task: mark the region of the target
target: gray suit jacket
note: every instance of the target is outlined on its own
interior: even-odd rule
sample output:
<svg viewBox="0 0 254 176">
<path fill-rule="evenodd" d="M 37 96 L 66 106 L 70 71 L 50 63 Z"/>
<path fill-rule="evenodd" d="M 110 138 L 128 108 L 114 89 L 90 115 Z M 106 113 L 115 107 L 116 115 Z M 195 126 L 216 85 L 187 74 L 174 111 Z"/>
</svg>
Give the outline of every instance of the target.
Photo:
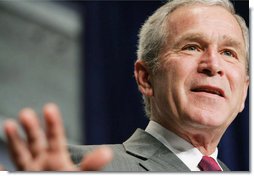
<svg viewBox="0 0 254 176">
<path fill-rule="evenodd" d="M 113 149 L 114 157 L 112 162 L 103 169 L 103 171 L 119 171 L 117 172 L 126 171 L 150 171 L 173 172 L 189 172 L 189 169 L 179 158 L 160 142 L 155 138 L 148 133 L 141 129 L 137 129 L 133 135 L 126 141 L 122 144 L 106 145 Z M 71 155 L 72 160 L 77 164 L 80 162 L 84 154 L 94 149 L 97 145 L 83 146 L 78 146 L 70 145 L 69 148 Z M 224 171 L 230 171 L 220 160 L 219 162 L 222 167 Z"/>
</svg>

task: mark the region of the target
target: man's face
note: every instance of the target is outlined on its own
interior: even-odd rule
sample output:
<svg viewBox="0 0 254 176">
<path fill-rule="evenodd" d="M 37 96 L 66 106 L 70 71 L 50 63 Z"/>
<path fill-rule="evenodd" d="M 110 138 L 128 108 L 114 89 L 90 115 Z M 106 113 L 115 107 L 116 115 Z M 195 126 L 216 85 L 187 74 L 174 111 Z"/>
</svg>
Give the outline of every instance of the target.
<svg viewBox="0 0 254 176">
<path fill-rule="evenodd" d="M 152 111 L 153 116 L 165 124 L 185 127 L 198 127 L 226 129 L 239 112 L 243 111 L 248 85 L 248 77 L 246 73 L 246 62 L 244 41 L 240 27 L 236 20 L 231 14 L 221 7 L 217 6 L 210 7 L 202 5 L 187 7 L 182 7 L 176 10 L 170 15 L 169 19 L 168 27 L 170 31 L 167 44 L 164 50 L 161 54 L 159 71 L 152 77 L 153 96 L 151 97 Z"/>
</svg>

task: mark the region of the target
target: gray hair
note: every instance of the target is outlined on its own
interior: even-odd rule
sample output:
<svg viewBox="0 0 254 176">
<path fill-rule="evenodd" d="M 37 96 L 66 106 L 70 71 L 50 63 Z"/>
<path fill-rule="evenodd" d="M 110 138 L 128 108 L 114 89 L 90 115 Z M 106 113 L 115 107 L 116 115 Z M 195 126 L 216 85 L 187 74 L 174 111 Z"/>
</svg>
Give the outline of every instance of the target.
<svg viewBox="0 0 254 176">
<path fill-rule="evenodd" d="M 146 21 L 140 30 L 139 37 L 138 48 L 137 53 L 138 59 L 141 59 L 146 65 L 151 73 L 155 73 L 159 66 L 159 61 L 158 63 L 160 53 L 166 44 L 169 28 L 168 30 L 167 20 L 170 14 L 175 10 L 180 7 L 187 6 L 195 4 L 202 4 L 210 6 L 220 6 L 224 8 L 233 15 L 239 24 L 241 28 L 245 44 L 246 64 L 246 73 L 249 74 L 249 32 L 244 19 L 240 16 L 236 14 L 233 4 L 228 0 L 173 0 L 168 2 L 164 5 L 155 11 L 155 13 L 150 16 Z M 149 119 L 151 115 L 150 98 L 143 95 L 143 97 L 145 108 L 145 113 Z"/>
</svg>

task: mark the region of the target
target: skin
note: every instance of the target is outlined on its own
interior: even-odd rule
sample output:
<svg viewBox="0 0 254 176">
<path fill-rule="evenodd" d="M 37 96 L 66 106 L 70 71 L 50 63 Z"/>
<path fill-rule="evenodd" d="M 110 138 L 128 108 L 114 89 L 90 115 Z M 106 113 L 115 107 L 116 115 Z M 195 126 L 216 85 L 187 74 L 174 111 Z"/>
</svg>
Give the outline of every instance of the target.
<svg viewBox="0 0 254 176">
<path fill-rule="evenodd" d="M 182 7 L 174 11 L 168 20 L 168 24 L 171 28 L 168 39 L 168 44 L 160 55 L 160 69 L 155 74 L 151 74 L 142 60 L 137 60 L 135 64 L 135 69 L 134 73 L 139 89 L 143 95 L 150 97 L 151 105 L 152 120 L 156 121 L 166 128 L 174 132 L 188 141 L 197 148 L 205 155 L 211 154 L 215 149 L 223 133 L 239 112 L 243 110 L 249 82 L 248 76 L 246 75 L 244 45 L 240 27 L 231 14 L 219 7 L 208 7 L 199 5 L 192 8 L 186 7 Z M 41 128 L 36 114 L 32 109 L 28 108 L 22 110 L 19 115 L 19 122 L 24 129 L 27 137 L 26 141 L 19 136 L 17 128 L 17 122 L 9 120 L 4 125 L 9 147 L 14 162 L 18 170 L 40 171 L 44 170 L 53 171 L 74 171 L 99 170 L 112 160 L 112 152 L 109 148 L 103 147 L 96 150 L 84 157 L 79 167 L 76 167 L 72 162 L 66 147 L 66 140 L 60 114 L 57 105 L 51 103 L 44 106 L 45 131 Z M 224 97 L 205 92 L 194 92 L 190 90 L 200 86 L 204 86 L 208 89 L 219 89 L 223 92 Z"/>
<path fill-rule="evenodd" d="M 151 119 L 159 123 L 166 128 L 172 131 L 189 142 L 200 150 L 205 155 L 209 155 L 213 153 L 223 134 L 239 112 L 243 110 L 249 83 L 249 78 L 246 73 L 246 62 L 244 48 L 244 41 L 240 26 L 232 15 L 224 9 L 218 6 L 212 6 L 196 5 L 192 7 L 180 7 L 173 12 L 168 19 L 168 25 L 170 28 L 167 45 L 160 54 L 160 68 L 155 74 L 151 74 L 142 60 L 138 60 L 135 64 L 135 76 L 141 92 L 146 96 L 150 97 L 151 107 Z M 219 91 L 223 96 L 219 96 L 210 91 Z M 193 92 L 199 90 L 198 92 Z"/>
</svg>

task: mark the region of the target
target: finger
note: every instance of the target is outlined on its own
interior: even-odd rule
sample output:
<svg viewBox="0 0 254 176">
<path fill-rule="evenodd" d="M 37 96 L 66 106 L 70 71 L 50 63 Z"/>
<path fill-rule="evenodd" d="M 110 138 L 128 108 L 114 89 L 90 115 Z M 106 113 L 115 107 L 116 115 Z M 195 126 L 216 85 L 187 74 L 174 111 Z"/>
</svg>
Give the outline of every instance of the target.
<svg viewBox="0 0 254 176">
<path fill-rule="evenodd" d="M 83 158 L 83 159 L 80 165 L 80 169 L 84 171 L 96 171 L 100 170 L 105 166 L 111 161 L 112 161 L 113 155 L 112 150 L 108 147 L 102 146 L 92 152 Z"/>
<path fill-rule="evenodd" d="M 33 110 L 29 108 L 25 108 L 27 109 L 24 109 L 20 112 L 19 117 L 20 122 L 22 125 L 26 133 L 28 142 L 28 146 L 33 157 L 36 157 L 44 153 L 44 151 L 46 147 L 46 140 L 44 134 L 43 136 L 43 131 L 40 126 L 39 123 L 38 118 Z"/>
<path fill-rule="evenodd" d="M 56 105 L 52 103 L 48 103 L 44 108 L 44 114 L 46 126 L 46 131 L 49 149 L 55 151 L 62 151 L 67 152 L 66 143 L 66 139 L 65 137 L 63 125 L 60 113 L 58 108 L 57 105 Z"/>
<path fill-rule="evenodd" d="M 7 139 L 7 143 L 11 154 L 12 160 L 19 170 L 25 170 L 31 163 L 31 154 L 28 149 L 23 139 L 22 140 L 19 134 L 18 135 L 17 125 L 14 121 L 10 120 L 7 120 L 4 125 L 4 128 Z"/>
</svg>

